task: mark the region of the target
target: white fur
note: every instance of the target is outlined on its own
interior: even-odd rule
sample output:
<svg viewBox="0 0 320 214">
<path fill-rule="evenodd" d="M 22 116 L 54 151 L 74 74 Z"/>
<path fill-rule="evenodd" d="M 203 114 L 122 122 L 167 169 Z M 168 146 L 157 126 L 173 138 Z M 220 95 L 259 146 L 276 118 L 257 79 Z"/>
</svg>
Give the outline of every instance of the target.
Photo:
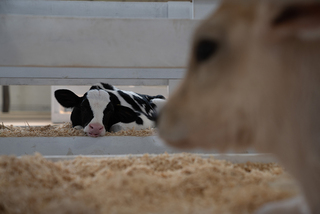
<svg viewBox="0 0 320 214">
<path fill-rule="evenodd" d="M 128 108 L 132 109 L 132 106 L 123 99 L 122 96 L 118 95 L 120 94 L 117 92 L 121 90 L 115 87 L 112 87 L 115 89 L 111 90 L 105 89 L 101 83 L 100 83 L 96 84 L 96 85 L 104 89 L 105 90 L 110 92 L 116 95 L 120 102 L 122 106 L 128 107 Z M 138 94 L 134 92 L 130 91 L 126 91 L 122 90 L 121 91 L 129 95 L 131 99 L 135 100 L 134 99 L 133 96 L 136 96 L 142 99 L 142 97 Z M 145 109 L 145 107 L 143 104 L 141 110 L 142 108 L 143 113 L 147 113 Z"/>
<path fill-rule="evenodd" d="M 135 122 L 127 123 L 117 123 L 113 125 L 110 129 L 110 131 L 115 132 L 123 130 L 132 129 L 134 126 L 135 130 L 140 130 L 150 128 L 154 128 L 155 126 L 155 122 L 149 119 L 143 114 L 142 113 L 139 117 L 143 120 L 143 125 L 140 125 Z"/>
<path fill-rule="evenodd" d="M 89 124 L 93 123 L 97 123 L 102 125 L 104 127 L 104 126 L 103 123 L 103 119 L 104 115 L 103 113 L 105 109 L 110 101 L 110 98 L 109 93 L 103 90 L 89 90 L 87 94 L 87 98 L 90 104 L 91 109 L 93 113 L 93 118 L 90 122 L 84 129 L 85 133 L 89 132 Z M 102 136 L 105 135 L 106 130 L 103 127 L 103 129 L 101 133 Z"/>
<path fill-rule="evenodd" d="M 296 197 L 290 199 L 277 202 L 269 203 L 265 205 L 254 214 L 311 214 L 310 210 L 306 202 L 304 197 L 300 196 Z"/>
</svg>

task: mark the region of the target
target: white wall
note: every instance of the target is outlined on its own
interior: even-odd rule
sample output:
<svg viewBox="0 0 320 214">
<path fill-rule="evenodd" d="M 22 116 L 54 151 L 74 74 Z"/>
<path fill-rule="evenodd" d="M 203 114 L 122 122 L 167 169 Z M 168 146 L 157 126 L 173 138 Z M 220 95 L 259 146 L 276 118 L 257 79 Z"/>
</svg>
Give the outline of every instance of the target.
<svg viewBox="0 0 320 214">
<path fill-rule="evenodd" d="M 9 86 L 10 94 L 10 111 L 46 111 L 50 112 L 51 108 L 51 97 L 50 99 L 51 91 L 51 87 L 49 86 Z M 2 91 L 2 87 L 0 87 L 0 97 L 1 97 L 0 101 L 1 111 L 2 109 L 2 104 L 3 98 Z"/>
</svg>

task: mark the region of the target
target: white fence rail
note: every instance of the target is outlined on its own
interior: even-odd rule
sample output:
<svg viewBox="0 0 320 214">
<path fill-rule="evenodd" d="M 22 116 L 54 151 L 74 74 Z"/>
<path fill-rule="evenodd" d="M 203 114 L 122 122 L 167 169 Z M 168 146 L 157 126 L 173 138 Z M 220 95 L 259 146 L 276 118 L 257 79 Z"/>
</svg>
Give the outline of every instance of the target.
<svg viewBox="0 0 320 214">
<path fill-rule="evenodd" d="M 217 5 L 216 1 L 198 0 L 191 2 L 101 2 L 79 1 L 49 1 L 19 0 L 1 0 L 0 8 L 0 85 L 88 85 L 103 81 L 115 85 L 168 85 L 170 92 L 177 84 L 179 79 L 183 77 L 189 54 L 192 34 L 199 21 L 192 18 L 203 18 L 211 9 Z M 53 116 L 57 114 L 58 109 L 52 109 Z"/>
<path fill-rule="evenodd" d="M 193 4 L 189 2 L 168 2 L 164 3 L 150 2 L 110 2 L 56 1 L 27 1 L 5 0 L 0 2 L 0 85 L 77 85 L 90 84 L 100 81 L 107 81 L 112 84 L 123 85 L 168 85 L 170 80 L 174 80 L 182 78 L 188 55 L 192 32 L 198 22 L 193 19 Z"/>
<path fill-rule="evenodd" d="M 185 2 L 123 2 L 76 1 L 53 1 L 55 0 L 47 1 L 15 0 L 3 0 L 0 2 L 1 14 L 16 14 L 48 16 L 91 17 L 118 18 L 138 18 L 142 19 L 159 18 L 166 18 L 193 19 L 193 4 L 187 1 Z"/>
<path fill-rule="evenodd" d="M 72 67 L 112 67 L 143 68 L 147 67 L 158 68 L 166 68 L 185 67 L 189 50 L 190 37 L 198 21 L 192 20 L 152 19 L 119 19 L 97 18 L 84 18 L 31 16 L 19 15 L 0 15 L 0 66 L 23 66 Z"/>
</svg>

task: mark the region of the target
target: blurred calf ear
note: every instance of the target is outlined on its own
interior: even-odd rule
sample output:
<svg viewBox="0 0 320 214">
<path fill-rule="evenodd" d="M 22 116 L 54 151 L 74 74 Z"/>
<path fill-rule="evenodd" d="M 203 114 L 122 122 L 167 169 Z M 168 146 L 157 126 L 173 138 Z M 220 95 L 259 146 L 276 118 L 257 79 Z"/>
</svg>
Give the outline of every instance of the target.
<svg viewBox="0 0 320 214">
<path fill-rule="evenodd" d="M 295 3 L 289 4 L 284 6 L 273 20 L 271 24 L 272 24 L 273 29 L 284 35 L 288 35 L 295 36 L 306 39 L 313 39 L 317 38 L 320 39 L 320 1 L 301 1 Z"/>
<path fill-rule="evenodd" d="M 82 98 L 79 97 L 71 91 L 66 89 L 58 89 L 60 90 L 56 90 L 54 94 L 58 102 L 64 107 L 68 108 L 72 108 L 81 103 L 82 99 Z"/>
</svg>

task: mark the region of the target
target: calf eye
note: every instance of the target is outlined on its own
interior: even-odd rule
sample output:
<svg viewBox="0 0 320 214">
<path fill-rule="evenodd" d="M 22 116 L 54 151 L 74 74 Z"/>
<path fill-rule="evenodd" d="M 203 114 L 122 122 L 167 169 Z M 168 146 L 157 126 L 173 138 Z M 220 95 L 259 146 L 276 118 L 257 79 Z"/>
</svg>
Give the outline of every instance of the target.
<svg viewBox="0 0 320 214">
<path fill-rule="evenodd" d="M 218 45 L 216 41 L 212 40 L 204 39 L 206 40 L 201 40 L 197 45 L 195 51 L 195 55 L 196 59 L 198 62 L 202 62 L 208 59 L 217 51 L 218 47 Z"/>
</svg>

